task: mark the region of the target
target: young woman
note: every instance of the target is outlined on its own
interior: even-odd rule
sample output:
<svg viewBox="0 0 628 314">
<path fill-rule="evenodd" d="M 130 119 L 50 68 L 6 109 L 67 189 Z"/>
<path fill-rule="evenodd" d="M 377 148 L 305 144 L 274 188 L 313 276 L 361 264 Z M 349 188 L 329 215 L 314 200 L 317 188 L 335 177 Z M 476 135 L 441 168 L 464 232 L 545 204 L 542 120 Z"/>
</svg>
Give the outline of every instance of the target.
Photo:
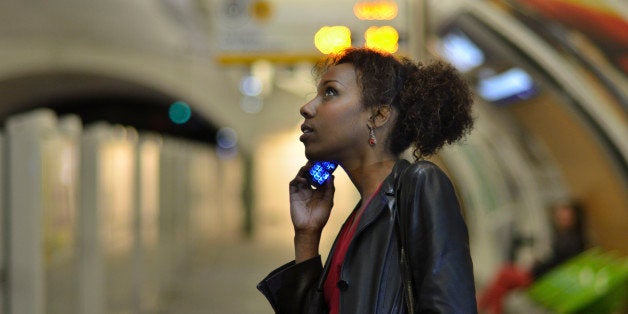
<svg viewBox="0 0 628 314">
<path fill-rule="evenodd" d="M 436 165 L 420 159 L 434 154 L 442 145 L 460 140 L 472 127 L 470 90 L 452 66 L 439 62 L 426 65 L 364 48 L 350 48 L 341 54 L 331 57 L 318 68 L 319 80 L 316 96 L 299 110 L 304 119 L 301 138 L 308 162 L 290 183 L 290 209 L 294 230 L 295 260 L 273 271 L 257 286 L 278 313 L 475 313 L 476 309 L 473 270 L 469 251 L 467 231 L 453 187 L 446 175 Z M 332 211 L 334 188 L 333 178 L 320 188 L 313 188 L 307 178 L 307 171 L 315 160 L 335 161 L 342 167 L 360 193 L 361 199 L 345 222 L 323 268 L 318 249 L 321 233 Z M 412 145 L 417 162 L 411 164 L 399 156 Z M 403 245 L 405 256 L 400 253 Z"/>
</svg>

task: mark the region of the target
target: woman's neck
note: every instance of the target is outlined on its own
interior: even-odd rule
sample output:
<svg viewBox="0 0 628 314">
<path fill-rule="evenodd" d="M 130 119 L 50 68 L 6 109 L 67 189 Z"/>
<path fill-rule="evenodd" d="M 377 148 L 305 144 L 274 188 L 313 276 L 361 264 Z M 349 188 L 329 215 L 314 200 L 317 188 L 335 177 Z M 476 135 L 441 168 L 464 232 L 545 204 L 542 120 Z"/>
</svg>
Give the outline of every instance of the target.
<svg viewBox="0 0 628 314">
<path fill-rule="evenodd" d="M 366 201 L 373 194 L 374 194 L 381 183 L 391 172 L 393 167 L 397 160 L 396 158 L 387 158 L 382 160 L 363 162 L 347 166 L 345 169 L 350 179 L 358 191 L 363 201 Z"/>
</svg>

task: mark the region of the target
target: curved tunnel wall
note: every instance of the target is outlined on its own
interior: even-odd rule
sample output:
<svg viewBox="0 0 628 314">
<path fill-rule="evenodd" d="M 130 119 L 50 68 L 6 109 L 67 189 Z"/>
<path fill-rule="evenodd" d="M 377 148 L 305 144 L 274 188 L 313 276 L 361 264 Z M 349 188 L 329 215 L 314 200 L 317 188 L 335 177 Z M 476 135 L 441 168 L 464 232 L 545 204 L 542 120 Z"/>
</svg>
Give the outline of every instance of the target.
<svg viewBox="0 0 628 314">
<path fill-rule="evenodd" d="M 529 29 L 504 12 L 475 1 L 445 23 L 439 31 L 448 32 L 453 25 L 461 29 L 486 51 L 491 53 L 488 61 L 499 70 L 499 66 L 517 66 L 530 73 L 538 85 L 537 95 L 506 104 L 490 103 L 494 115 L 502 116 L 502 121 L 510 121 L 510 128 L 515 128 L 515 132 L 534 142 L 546 152 L 545 157 L 528 166 L 528 170 L 540 177 L 555 177 L 553 181 L 538 182 L 546 192 L 563 191 L 553 197 L 567 198 L 579 201 L 585 208 L 587 220 L 587 231 L 592 245 L 598 245 L 610 250 L 618 250 L 624 254 L 628 254 L 628 247 L 624 240 L 627 236 L 628 206 L 628 180 L 625 136 L 627 123 L 626 114 L 611 96 L 610 92 L 582 67 L 560 51 L 551 47 Z M 515 167 L 519 163 L 513 158 L 505 160 L 507 167 Z M 551 196 L 536 205 L 547 206 L 553 201 Z M 520 228 L 525 229 L 527 223 L 534 225 L 539 223 L 532 221 L 518 223 Z M 509 218 L 516 217 L 515 212 L 502 214 Z M 493 192 L 487 192 L 495 197 L 500 194 L 498 188 Z M 501 135 L 496 132 L 492 136 L 498 139 Z M 478 120 L 487 119 L 480 113 Z M 474 83 L 477 78 L 469 77 Z M 485 202 L 483 206 L 493 207 Z M 464 183 L 459 185 L 465 190 Z M 479 192 L 466 192 L 472 194 Z"/>
</svg>

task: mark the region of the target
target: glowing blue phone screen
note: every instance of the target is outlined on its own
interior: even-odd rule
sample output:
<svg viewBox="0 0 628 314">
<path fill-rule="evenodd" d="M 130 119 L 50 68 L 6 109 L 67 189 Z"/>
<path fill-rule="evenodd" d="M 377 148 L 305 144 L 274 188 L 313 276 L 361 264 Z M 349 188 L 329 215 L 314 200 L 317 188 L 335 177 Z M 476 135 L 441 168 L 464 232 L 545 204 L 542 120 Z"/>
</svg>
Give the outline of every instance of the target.
<svg viewBox="0 0 628 314">
<path fill-rule="evenodd" d="M 334 171 L 337 166 L 335 163 L 331 162 L 324 161 L 322 162 L 317 162 L 311 167 L 309 171 L 312 181 L 319 186 L 323 185 L 326 180 L 330 177 L 332 172 Z"/>
</svg>

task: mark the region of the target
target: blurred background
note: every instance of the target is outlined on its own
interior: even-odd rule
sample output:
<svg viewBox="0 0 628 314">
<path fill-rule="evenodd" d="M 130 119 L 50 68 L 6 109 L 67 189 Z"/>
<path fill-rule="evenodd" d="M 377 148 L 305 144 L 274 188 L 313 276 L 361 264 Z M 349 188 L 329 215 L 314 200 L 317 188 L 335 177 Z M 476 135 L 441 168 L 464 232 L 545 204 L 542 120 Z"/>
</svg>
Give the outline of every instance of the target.
<svg viewBox="0 0 628 314">
<path fill-rule="evenodd" d="M 453 63 L 471 83 L 476 97 L 474 132 L 462 143 L 445 149 L 432 159 L 449 174 L 456 188 L 468 223 L 477 290 L 487 287 L 501 264 L 512 259 L 512 251 L 518 246 L 515 262 L 524 266 L 552 254 L 552 205 L 576 200 L 584 210 L 587 245 L 605 257 L 585 265 L 570 278 L 583 287 L 560 293 L 550 289 L 551 303 L 523 288 L 505 299 L 506 313 L 540 313 L 585 311 L 609 300 L 610 291 L 625 291 L 613 299 L 625 298 L 628 244 L 628 3 L 622 0 L 186 0 L 82 1 L 1 0 L 0 13 L 0 314 L 82 313 L 273 313 L 255 286 L 270 270 L 293 259 L 287 184 L 305 161 L 299 137 L 299 109 L 315 92 L 311 68 L 324 55 L 342 47 L 367 45 L 420 60 L 443 59 Z M 341 224 L 359 197 L 342 171 L 338 171 L 334 213 L 324 233 L 321 253 L 325 256 Z M 611 305 L 607 312 L 622 312 L 621 305 Z"/>
</svg>

